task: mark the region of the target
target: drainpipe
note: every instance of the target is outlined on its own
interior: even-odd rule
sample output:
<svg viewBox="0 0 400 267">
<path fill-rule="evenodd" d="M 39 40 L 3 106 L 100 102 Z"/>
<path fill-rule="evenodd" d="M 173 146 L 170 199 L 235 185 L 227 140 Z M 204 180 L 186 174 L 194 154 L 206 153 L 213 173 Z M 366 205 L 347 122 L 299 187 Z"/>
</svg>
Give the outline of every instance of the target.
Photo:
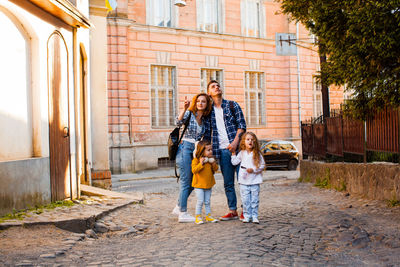
<svg viewBox="0 0 400 267">
<path fill-rule="evenodd" d="M 301 139 L 301 91 L 300 72 L 300 60 L 299 51 L 299 47 L 296 43 L 296 49 L 297 67 L 297 78 L 298 96 L 298 105 L 299 123 L 299 135 Z M 298 42 L 299 38 L 299 24 L 300 23 L 296 22 L 296 39 Z"/>
</svg>

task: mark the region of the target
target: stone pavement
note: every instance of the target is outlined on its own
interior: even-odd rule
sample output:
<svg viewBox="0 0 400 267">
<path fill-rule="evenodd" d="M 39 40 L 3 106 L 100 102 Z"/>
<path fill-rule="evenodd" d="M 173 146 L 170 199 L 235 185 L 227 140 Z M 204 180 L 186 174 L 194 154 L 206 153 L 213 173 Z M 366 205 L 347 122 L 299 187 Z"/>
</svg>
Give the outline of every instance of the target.
<svg viewBox="0 0 400 267">
<path fill-rule="evenodd" d="M 11 266 L 212 266 L 400 266 L 400 207 L 388 208 L 385 203 L 366 200 L 330 190 L 316 188 L 310 184 L 298 183 L 295 179 L 282 179 L 267 180 L 262 184 L 260 204 L 260 224 L 244 224 L 239 221 L 220 222 L 213 224 L 178 223 L 176 217 L 170 214 L 176 202 L 178 188 L 170 189 L 155 193 L 149 193 L 144 195 L 144 204 L 130 204 L 107 214 L 97 221 L 95 231 L 84 234 L 73 234 L 53 226 L 13 227 L 0 233 L 0 265 Z M 222 181 L 218 179 L 212 195 L 212 213 L 216 216 L 223 215 L 227 210 Z M 196 200 L 194 195 L 189 198 L 189 211 L 193 213 Z"/>
</svg>

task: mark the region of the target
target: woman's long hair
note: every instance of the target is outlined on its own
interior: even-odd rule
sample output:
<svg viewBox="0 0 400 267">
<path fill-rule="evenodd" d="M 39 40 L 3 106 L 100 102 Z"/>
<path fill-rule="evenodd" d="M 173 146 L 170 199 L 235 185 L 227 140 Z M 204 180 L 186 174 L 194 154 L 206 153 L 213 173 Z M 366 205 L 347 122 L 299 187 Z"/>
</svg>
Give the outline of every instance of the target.
<svg viewBox="0 0 400 267">
<path fill-rule="evenodd" d="M 197 110 L 198 112 L 197 105 L 197 101 L 198 97 L 203 96 L 206 98 L 207 104 L 207 105 L 204 111 L 203 112 L 203 116 L 208 116 L 211 112 L 212 106 L 212 102 L 210 97 L 205 93 L 200 93 L 196 95 L 195 95 L 192 100 L 189 108 L 187 109 L 191 111 L 192 111 L 193 114 L 196 114 Z"/>
<path fill-rule="evenodd" d="M 261 153 L 258 139 L 256 135 L 252 132 L 247 132 L 242 135 L 240 143 L 240 150 L 246 150 L 245 140 L 247 135 L 251 135 L 254 138 L 255 142 L 254 146 L 253 147 L 253 162 L 256 167 L 259 168 L 261 160 Z"/>
</svg>

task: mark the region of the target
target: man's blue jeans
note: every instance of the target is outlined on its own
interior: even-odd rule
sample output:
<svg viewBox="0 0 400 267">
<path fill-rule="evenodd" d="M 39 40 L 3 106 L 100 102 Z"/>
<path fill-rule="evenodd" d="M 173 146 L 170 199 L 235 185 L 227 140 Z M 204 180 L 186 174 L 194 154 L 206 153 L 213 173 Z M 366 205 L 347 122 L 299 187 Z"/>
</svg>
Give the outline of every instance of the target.
<svg viewBox="0 0 400 267">
<path fill-rule="evenodd" d="M 192 183 L 192 178 L 193 176 L 191 166 L 193 155 L 194 148 L 195 144 L 187 141 L 183 141 L 180 145 L 178 150 L 177 155 L 176 161 L 180 171 L 180 191 L 178 200 L 178 204 L 181 212 L 187 212 L 187 201 L 189 196 L 193 190 Z"/>
<path fill-rule="evenodd" d="M 221 156 L 219 160 L 219 163 L 223 177 L 224 181 L 225 194 L 226 194 L 229 209 L 232 210 L 236 210 L 237 208 L 237 201 L 235 189 L 234 184 L 234 175 L 236 167 L 231 164 L 231 152 L 227 149 L 222 149 L 221 152 Z"/>
</svg>

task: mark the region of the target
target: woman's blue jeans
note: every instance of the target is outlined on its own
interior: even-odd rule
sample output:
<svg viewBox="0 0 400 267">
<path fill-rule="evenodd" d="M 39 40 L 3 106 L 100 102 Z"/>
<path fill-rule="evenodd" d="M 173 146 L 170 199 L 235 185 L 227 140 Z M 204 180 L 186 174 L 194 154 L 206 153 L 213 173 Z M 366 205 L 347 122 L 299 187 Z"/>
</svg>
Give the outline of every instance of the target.
<svg viewBox="0 0 400 267">
<path fill-rule="evenodd" d="M 193 157 L 193 153 L 195 145 L 194 143 L 183 141 L 179 146 L 177 154 L 176 162 L 179 168 L 180 172 L 180 189 L 178 201 L 178 205 L 181 212 L 187 212 L 187 201 L 189 196 L 193 190 L 192 183 L 192 179 L 193 175 L 191 166 Z"/>
</svg>

